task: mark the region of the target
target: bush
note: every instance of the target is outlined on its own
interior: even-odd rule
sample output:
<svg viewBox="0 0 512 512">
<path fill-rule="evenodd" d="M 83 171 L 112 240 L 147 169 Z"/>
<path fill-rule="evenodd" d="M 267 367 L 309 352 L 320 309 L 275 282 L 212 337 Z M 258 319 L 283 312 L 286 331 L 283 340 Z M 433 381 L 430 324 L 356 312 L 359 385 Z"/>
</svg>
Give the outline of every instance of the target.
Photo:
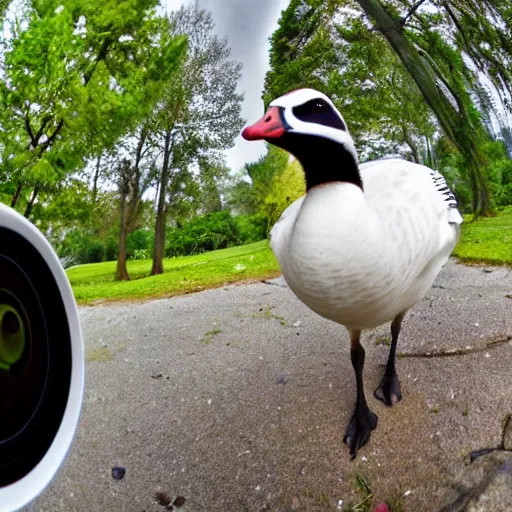
<svg viewBox="0 0 512 512">
<path fill-rule="evenodd" d="M 233 218 L 238 232 L 238 244 L 246 244 L 260 241 L 266 237 L 266 220 L 262 216 L 256 215 L 238 215 Z"/>
<path fill-rule="evenodd" d="M 201 216 L 193 219 L 187 223 L 180 229 L 175 228 L 168 230 L 166 238 L 166 247 L 165 251 L 166 257 L 180 256 L 225 248 L 233 245 L 237 245 L 239 239 L 237 225 L 234 220 L 229 211 L 222 211 Z"/>
<path fill-rule="evenodd" d="M 105 260 L 105 248 L 104 244 L 98 241 L 93 240 L 89 244 L 85 246 L 86 258 L 88 263 L 97 263 L 101 262 Z"/>
<path fill-rule="evenodd" d="M 117 260 L 119 245 L 118 239 L 114 238 L 110 238 L 106 240 L 105 245 L 105 260 L 108 261 L 113 261 Z"/>
<path fill-rule="evenodd" d="M 60 244 L 58 251 L 60 257 L 65 259 L 66 262 L 71 265 L 100 262 L 105 261 L 106 251 L 105 244 L 100 240 L 86 233 L 84 234 L 82 230 L 75 229 L 67 233 L 64 239 Z"/>
<path fill-rule="evenodd" d="M 134 231 L 127 236 L 127 255 L 128 259 L 144 259 L 151 258 L 154 242 L 154 231 L 145 228 L 143 228 Z M 141 258 L 140 256 L 144 250 L 147 255 L 147 258 Z M 137 258 L 135 255 L 137 252 Z"/>
<path fill-rule="evenodd" d="M 137 260 L 144 260 L 151 259 L 152 257 L 151 251 L 147 249 L 137 249 L 133 251 L 133 253 L 130 259 Z"/>
</svg>

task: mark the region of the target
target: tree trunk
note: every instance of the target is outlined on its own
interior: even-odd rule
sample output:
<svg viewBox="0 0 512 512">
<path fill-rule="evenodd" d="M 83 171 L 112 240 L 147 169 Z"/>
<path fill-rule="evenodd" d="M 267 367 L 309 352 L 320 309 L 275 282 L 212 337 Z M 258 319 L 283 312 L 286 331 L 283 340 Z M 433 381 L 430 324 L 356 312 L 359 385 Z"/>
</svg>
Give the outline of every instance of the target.
<svg viewBox="0 0 512 512">
<path fill-rule="evenodd" d="M 402 136 L 404 141 L 409 147 L 411 151 L 412 156 L 414 163 L 415 163 L 419 164 L 420 162 L 419 152 L 417 147 L 416 145 L 410 137 L 408 132 L 406 128 L 402 126 Z"/>
<path fill-rule="evenodd" d="M 34 202 L 37 197 L 39 191 L 39 187 L 36 185 L 34 189 L 31 197 L 28 203 L 27 204 L 26 209 L 24 215 L 25 218 L 29 219 L 30 216 L 32 211 Z"/>
<path fill-rule="evenodd" d="M 11 208 L 15 208 L 19 199 L 19 197 L 23 188 L 23 184 L 21 183 L 19 183 L 12 198 L 11 203 Z"/>
<path fill-rule="evenodd" d="M 473 188 L 474 204 L 477 208 L 475 214 L 489 215 L 491 212 L 489 190 L 485 172 L 485 160 L 479 148 L 478 134 L 463 107 L 459 113 L 453 106 L 436 84 L 434 73 L 405 35 L 400 20 L 387 12 L 380 0 L 356 0 L 365 12 L 375 23 L 375 28 L 382 33 L 414 80 L 439 122 L 445 134 L 457 147 L 465 157 L 472 177 L 471 183 Z"/>
<path fill-rule="evenodd" d="M 428 136 L 425 137 L 426 147 L 426 156 L 425 154 L 426 160 L 425 165 L 429 166 L 427 167 L 435 168 L 434 166 L 434 162 L 433 162 L 431 150 L 430 141 Z"/>
<path fill-rule="evenodd" d="M 128 229 L 126 205 L 126 195 L 124 191 L 122 191 L 120 201 L 120 224 L 119 247 L 116 274 L 116 280 L 129 280 L 129 276 L 126 263 L 127 261 L 127 243 Z"/>
<path fill-rule="evenodd" d="M 93 181 L 93 185 L 92 200 L 93 204 L 96 204 L 97 196 L 97 185 L 99 177 L 100 171 L 101 155 L 97 158 L 97 163 Z"/>
<path fill-rule="evenodd" d="M 172 150 L 171 143 L 171 129 L 166 134 L 164 148 L 164 157 L 160 182 L 160 187 L 156 217 L 155 228 L 155 235 L 153 261 L 151 276 L 164 273 L 163 262 L 165 242 L 166 205 L 166 194 L 168 185 L 169 175 L 170 154 Z"/>
</svg>

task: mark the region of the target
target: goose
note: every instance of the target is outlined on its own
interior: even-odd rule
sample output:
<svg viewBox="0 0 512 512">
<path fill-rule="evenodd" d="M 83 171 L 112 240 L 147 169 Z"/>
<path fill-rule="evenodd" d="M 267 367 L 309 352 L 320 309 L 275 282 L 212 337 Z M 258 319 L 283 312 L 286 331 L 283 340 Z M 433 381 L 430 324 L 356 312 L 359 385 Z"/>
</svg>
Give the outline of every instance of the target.
<svg viewBox="0 0 512 512">
<path fill-rule="evenodd" d="M 261 120 L 243 130 L 242 137 L 247 140 L 264 140 L 289 152 L 299 160 L 305 174 L 306 194 L 287 207 L 270 232 L 270 244 L 285 280 L 292 292 L 314 312 L 345 327 L 350 337 L 350 354 L 356 382 L 355 408 L 342 441 L 349 446 L 351 461 L 355 458 L 359 449 L 365 446 L 379 419 L 369 408 L 364 391 L 363 374 L 365 351 L 360 342 L 361 332 L 391 321 L 391 347 L 382 380 L 374 393 L 375 397 L 391 407 L 403 398 L 395 365 L 397 344 L 402 322 L 408 310 L 425 296 L 458 241 L 462 219 L 455 196 L 440 173 L 425 166 L 394 157 L 380 159 L 359 165 L 355 145 L 342 115 L 327 96 L 315 90 L 306 88 L 292 91 L 274 100 Z"/>
</svg>

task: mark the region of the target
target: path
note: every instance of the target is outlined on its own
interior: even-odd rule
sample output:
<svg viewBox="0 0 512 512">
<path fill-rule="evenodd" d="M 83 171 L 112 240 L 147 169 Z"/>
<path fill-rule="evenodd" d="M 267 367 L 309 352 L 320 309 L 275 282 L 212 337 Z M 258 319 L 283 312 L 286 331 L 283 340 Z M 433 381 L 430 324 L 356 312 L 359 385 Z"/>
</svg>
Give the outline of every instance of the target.
<svg viewBox="0 0 512 512">
<path fill-rule="evenodd" d="M 470 450 L 497 445 L 502 441 L 502 420 L 512 409 L 512 271 L 504 268 L 468 267 L 449 262 L 425 300 L 405 318 L 399 348 L 403 355 L 398 364 L 404 400 L 391 410 L 372 397 L 388 353 L 379 336 L 387 335 L 388 326 L 365 334 L 363 342 L 367 348 L 365 379 L 370 406 L 379 416 L 379 426 L 354 462 L 349 461 L 348 450 L 341 440 L 353 406 L 355 386 L 349 355 L 348 337 L 342 328 L 310 312 L 279 281 L 221 288 L 187 296 L 138 304 L 80 308 L 87 355 L 86 396 L 78 434 L 67 462 L 49 488 L 26 510 L 46 512 L 163 511 L 154 500 L 155 492 L 185 496 L 184 512 L 336 511 L 340 499 L 346 504 L 360 501 L 353 478 L 357 472 L 370 482 L 375 502 L 397 497 L 405 511 L 434 512 L 451 503 L 446 510 L 463 510 L 469 502 L 491 498 L 500 478 L 511 478 L 512 470 L 496 473 L 502 461 L 512 460 L 508 451 L 479 458 L 473 465 L 466 464 Z M 117 464 L 126 468 L 124 480 L 113 480 L 110 469 Z M 479 509 L 476 505 L 468 510 L 500 510 L 499 506 Z M 512 448 L 512 435 L 507 434 L 507 447 Z"/>
</svg>

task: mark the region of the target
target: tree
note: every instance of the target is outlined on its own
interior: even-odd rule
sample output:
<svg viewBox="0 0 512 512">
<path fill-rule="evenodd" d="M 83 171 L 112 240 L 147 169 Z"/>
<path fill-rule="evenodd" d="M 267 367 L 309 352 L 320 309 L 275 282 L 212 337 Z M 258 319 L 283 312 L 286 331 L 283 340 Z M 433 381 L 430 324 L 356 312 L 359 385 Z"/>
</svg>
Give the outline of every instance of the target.
<svg viewBox="0 0 512 512">
<path fill-rule="evenodd" d="M 446 136 L 453 141 L 464 157 L 471 172 L 471 179 L 473 191 L 473 212 L 486 215 L 490 213 L 490 199 L 485 168 L 486 162 L 481 146 L 482 126 L 470 100 L 470 93 L 461 80 L 466 71 L 462 58 L 453 59 L 455 52 L 450 51 L 447 43 L 442 41 L 432 25 L 423 23 L 423 42 L 430 43 L 426 45 L 426 50 L 414 45 L 414 40 L 420 42 L 421 38 L 416 38 L 407 32 L 404 26 L 409 18 L 417 16 L 417 10 L 412 5 L 404 18 L 391 14 L 379 0 L 357 0 L 368 17 L 373 20 L 375 29 L 384 36 L 416 83 L 422 94 L 434 113 Z M 435 56 L 441 57 L 442 63 L 451 68 L 451 74 L 445 73 L 429 55 L 429 49 L 437 49 Z M 427 17 L 422 17 L 420 22 L 425 22 Z M 450 91 L 447 95 L 443 86 Z"/>
<path fill-rule="evenodd" d="M 260 211 L 267 222 L 267 233 L 279 219 L 285 209 L 297 199 L 305 194 L 306 190 L 304 174 L 298 160 L 295 159 L 288 161 L 284 169 L 272 177 L 269 189 L 260 206 Z"/>
<path fill-rule="evenodd" d="M 486 75 L 506 106 L 509 95 L 511 44 L 507 35 L 510 29 L 510 21 L 504 4 L 491 1 L 455 0 L 435 3 L 425 0 L 415 2 L 392 0 L 292 0 L 283 15 L 272 41 L 271 72 L 267 75 L 266 95 L 281 83 L 288 83 L 290 88 L 296 86 L 293 76 L 301 76 L 300 70 L 305 69 L 300 81 L 311 79 L 311 84 L 320 81 L 330 92 L 347 70 L 358 70 L 346 57 L 348 53 L 379 46 L 384 69 L 391 70 L 401 87 L 391 87 L 393 94 L 382 93 L 400 107 L 415 105 L 410 112 L 405 112 L 407 130 L 402 130 L 403 142 L 409 146 L 414 160 L 420 152 L 410 137 L 412 127 L 417 134 L 422 126 L 432 133 L 431 123 L 423 111 L 418 118 L 418 94 L 435 118 L 436 122 L 461 153 L 470 178 L 473 195 L 473 210 L 484 215 L 491 210 L 486 169 L 488 164 L 483 147 L 487 138 L 474 98 L 480 88 L 479 76 Z M 384 97 L 375 96 L 371 118 L 381 109 L 387 110 L 391 103 Z M 375 67 L 369 66 L 368 85 L 381 89 L 382 84 L 374 74 Z M 315 46 L 322 45 L 323 50 L 315 66 L 311 51 Z M 394 121 L 404 118 L 399 109 Z M 353 96 L 353 101 L 360 103 L 359 98 Z M 366 91 L 358 87 L 364 97 Z M 381 45 L 386 42 L 388 51 Z M 430 139 L 426 146 L 432 147 Z"/>
<path fill-rule="evenodd" d="M 185 49 L 185 39 L 181 37 L 168 37 L 160 26 L 167 21 L 155 16 L 154 9 L 158 0 L 89 0 L 32 0 L 23 21 L 12 25 L 13 37 L 5 42 L 4 77 L 0 84 L 2 168 L 4 176 L 16 185 L 10 204 L 16 208 L 24 187 L 31 190 L 25 209 L 25 216 L 29 217 L 41 190 L 49 191 L 72 171 L 83 167 L 88 158 L 99 154 L 135 125 L 153 106 L 159 96 L 158 83 L 173 71 Z"/>
<path fill-rule="evenodd" d="M 137 222 L 141 214 L 142 200 L 143 195 L 154 181 L 156 174 L 155 164 L 146 142 L 148 135 L 147 129 L 144 125 L 138 131 L 135 137 L 129 139 L 122 145 L 125 151 L 134 155 L 133 162 L 125 157 L 120 159 L 114 169 L 114 177 L 117 184 L 119 196 L 120 225 L 119 232 L 119 243 L 116 272 L 116 280 L 128 280 L 129 276 L 126 265 L 127 259 L 127 241 L 129 234 L 137 228 Z"/>
<path fill-rule="evenodd" d="M 166 84 L 166 92 L 154 114 L 155 133 L 161 152 L 161 170 L 158 181 L 158 195 L 155 228 L 155 241 L 153 257 L 152 275 L 162 273 L 165 241 L 165 231 L 169 192 L 175 177 L 181 182 L 203 155 L 215 155 L 220 158 L 219 151 L 230 147 L 243 125 L 240 115 L 242 95 L 236 93 L 241 67 L 239 63 L 230 60 L 230 51 L 226 40 L 219 40 L 213 33 L 213 22 L 210 14 L 190 6 L 183 7 L 169 16 L 176 35 L 186 34 L 188 38 L 188 54 L 186 60 Z"/>
<path fill-rule="evenodd" d="M 243 173 L 235 179 L 228 193 L 228 205 L 234 210 L 240 213 L 256 215 L 264 221 L 266 235 L 268 235 L 272 227 L 286 208 L 294 201 L 305 194 L 305 180 L 300 164 L 285 151 L 273 145 L 267 145 L 267 153 L 257 161 L 245 165 Z M 250 182 L 244 179 L 245 175 L 249 178 Z"/>
<path fill-rule="evenodd" d="M 404 72 L 393 52 L 382 38 L 377 38 L 368 29 L 359 16 L 349 19 L 345 17 L 343 24 L 332 26 L 323 23 L 322 12 L 322 2 L 305 2 L 301 0 L 292 0 L 278 28 L 272 37 L 271 58 L 271 71 L 266 75 L 264 101 L 267 105 L 272 99 L 294 88 L 313 87 L 327 94 L 334 102 L 349 122 L 350 131 L 360 150 L 360 160 L 379 157 L 386 153 L 399 153 L 418 162 L 423 137 L 431 137 L 435 131 L 430 112 L 412 79 Z M 301 32 L 300 25 L 307 27 Z"/>
</svg>

